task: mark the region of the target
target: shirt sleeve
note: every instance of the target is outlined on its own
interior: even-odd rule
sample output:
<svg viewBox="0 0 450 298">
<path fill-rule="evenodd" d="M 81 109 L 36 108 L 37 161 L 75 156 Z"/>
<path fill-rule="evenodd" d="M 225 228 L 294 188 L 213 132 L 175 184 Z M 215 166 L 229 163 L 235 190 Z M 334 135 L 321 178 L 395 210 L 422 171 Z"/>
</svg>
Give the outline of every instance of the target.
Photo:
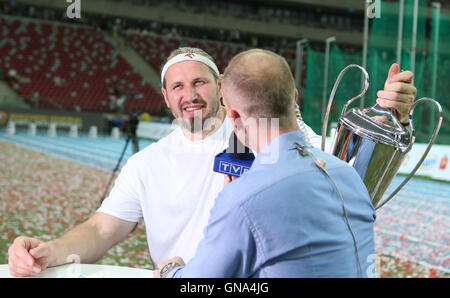
<svg viewBox="0 0 450 298">
<path fill-rule="evenodd" d="M 134 164 L 132 158 L 130 158 L 120 172 L 109 195 L 102 203 L 97 212 L 105 213 L 126 221 L 133 222 L 139 222 L 142 218 L 142 210 L 139 198 L 140 181 L 138 175 L 138 170 Z"/>
<path fill-rule="evenodd" d="M 256 244 L 244 210 L 238 205 L 230 207 L 223 203 L 229 200 L 233 200 L 231 193 L 223 194 L 223 192 L 219 194 L 215 205 L 211 211 L 211 215 L 202 240 L 199 244 L 195 256 L 183 267 L 177 268 L 167 276 L 170 277 L 180 277 L 184 278 L 195 277 L 215 278 L 238 277 L 248 277 L 252 275 L 256 254 Z"/>
</svg>

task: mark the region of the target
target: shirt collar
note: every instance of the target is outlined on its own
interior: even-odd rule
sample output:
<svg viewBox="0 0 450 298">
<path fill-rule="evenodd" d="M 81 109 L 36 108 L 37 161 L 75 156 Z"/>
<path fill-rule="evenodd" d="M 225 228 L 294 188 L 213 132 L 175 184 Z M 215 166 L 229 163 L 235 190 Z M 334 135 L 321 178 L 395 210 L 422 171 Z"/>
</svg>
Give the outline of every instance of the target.
<svg viewBox="0 0 450 298">
<path fill-rule="evenodd" d="M 284 133 L 275 138 L 264 147 L 260 151 L 256 156 L 254 161 L 252 165 L 252 168 L 256 167 L 262 164 L 267 164 L 276 163 L 281 152 L 289 151 L 296 148 L 294 141 L 304 147 L 308 147 L 312 146 L 306 143 L 304 133 L 300 130 L 296 130 L 290 132 Z"/>
</svg>

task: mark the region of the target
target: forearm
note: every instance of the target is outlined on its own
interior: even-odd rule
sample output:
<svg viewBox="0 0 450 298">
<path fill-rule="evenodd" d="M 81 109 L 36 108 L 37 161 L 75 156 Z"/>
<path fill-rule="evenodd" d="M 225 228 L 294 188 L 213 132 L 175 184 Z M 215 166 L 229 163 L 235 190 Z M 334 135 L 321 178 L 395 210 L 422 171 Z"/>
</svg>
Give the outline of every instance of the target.
<svg viewBox="0 0 450 298">
<path fill-rule="evenodd" d="M 99 259 L 102 255 L 101 250 L 99 245 L 97 245 L 98 239 L 95 239 L 97 234 L 95 230 L 87 224 L 85 222 L 71 230 L 61 237 L 50 241 L 47 243 L 51 250 L 51 254 L 49 267 L 51 267 L 73 262 L 92 263 Z"/>
<path fill-rule="evenodd" d="M 76 262 L 87 263 L 94 263 L 103 257 L 111 247 L 122 240 L 126 236 L 128 232 L 117 229 L 114 234 L 114 229 L 109 230 L 105 230 L 104 226 L 109 226 L 99 222 L 97 213 L 94 217 L 75 227 L 62 236 L 48 242 L 51 252 L 50 262 L 49 266 L 56 266 L 68 263 Z M 111 223 L 110 227 L 115 225 Z"/>
</svg>

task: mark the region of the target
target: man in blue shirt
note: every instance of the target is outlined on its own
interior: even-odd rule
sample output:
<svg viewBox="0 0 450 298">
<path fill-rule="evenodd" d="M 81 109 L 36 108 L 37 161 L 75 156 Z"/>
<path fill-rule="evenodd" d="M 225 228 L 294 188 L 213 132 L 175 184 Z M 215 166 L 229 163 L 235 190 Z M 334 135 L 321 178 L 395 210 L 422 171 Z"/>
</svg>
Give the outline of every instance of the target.
<svg viewBox="0 0 450 298">
<path fill-rule="evenodd" d="M 354 169 L 346 163 L 311 146 L 305 135 L 298 127 L 294 110 L 294 98 L 298 97 L 293 78 L 285 59 L 271 52 L 257 49 L 244 52 L 233 58 L 219 82 L 223 101 L 237 137 L 257 154 L 250 170 L 226 186 L 216 199 L 208 224 L 204 231 L 204 239 L 200 242 L 195 255 L 186 265 L 181 258 L 175 258 L 162 263 L 155 272 L 156 276 L 166 277 L 361 277 L 374 276 L 374 237 L 373 226 L 375 219 L 375 212 L 364 184 Z"/>
</svg>

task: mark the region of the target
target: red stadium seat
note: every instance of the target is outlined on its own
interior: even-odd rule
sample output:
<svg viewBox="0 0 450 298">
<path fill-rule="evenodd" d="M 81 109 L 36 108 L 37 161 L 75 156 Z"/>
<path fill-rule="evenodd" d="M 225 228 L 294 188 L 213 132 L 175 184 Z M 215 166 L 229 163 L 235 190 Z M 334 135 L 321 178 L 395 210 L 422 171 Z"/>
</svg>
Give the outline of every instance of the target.
<svg viewBox="0 0 450 298">
<path fill-rule="evenodd" d="M 133 34 L 129 36 L 129 41 L 132 47 L 157 71 L 161 70 L 167 56 L 175 49 L 181 46 L 199 47 L 209 53 L 214 59 L 220 71 L 222 72 L 231 58 L 236 54 L 246 49 L 244 45 L 238 45 L 231 43 L 214 42 L 188 38 L 172 38 L 161 36 L 151 36 L 145 35 Z"/>
</svg>

